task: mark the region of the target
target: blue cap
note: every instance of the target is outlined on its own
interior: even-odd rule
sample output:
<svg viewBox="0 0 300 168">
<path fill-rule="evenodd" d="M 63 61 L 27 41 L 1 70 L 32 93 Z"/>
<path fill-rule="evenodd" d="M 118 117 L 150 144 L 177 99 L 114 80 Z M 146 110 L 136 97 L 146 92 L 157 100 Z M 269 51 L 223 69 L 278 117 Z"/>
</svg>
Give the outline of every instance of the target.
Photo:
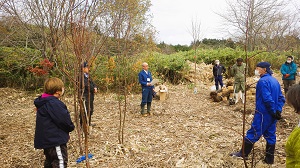
<svg viewBox="0 0 300 168">
<path fill-rule="evenodd" d="M 269 68 L 271 68 L 271 64 L 268 62 L 261 62 L 256 65 L 257 67 L 266 68 L 267 73 L 272 74 L 273 74 L 272 70 Z"/>
</svg>

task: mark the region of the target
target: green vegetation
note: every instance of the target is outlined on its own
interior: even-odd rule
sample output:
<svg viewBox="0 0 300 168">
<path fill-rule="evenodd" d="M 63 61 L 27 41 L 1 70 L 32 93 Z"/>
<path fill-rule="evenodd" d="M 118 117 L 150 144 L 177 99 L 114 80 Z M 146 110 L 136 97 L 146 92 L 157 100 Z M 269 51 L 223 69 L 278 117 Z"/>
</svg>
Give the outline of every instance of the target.
<svg viewBox="0 0 300 168">
<path fill-rule="evenodd" d="M 217 59 L 221 61 L 221 63 L 227 67 L 232 66 L 238 57 L 246 58 L 245 52 L 239 48 L 234 49 L 230 48 L 204 49 L 198 48 L 196 58 L 193 50 L 176 52 L 172 54 L 164 54 L 156 52 L 145 52 L 135 57 L 129 57 L 125 59 L 122 57 L 108 57 L 100 56 L 96 58 L 95 64 L 92 68 L 94 79 L 99 86 L 101 90 L 105 92 L 110 91 L 115 91 L 119 84 L 117 81 L 125 85 L 125 77 L 126 81 L 127 89 L 131 92 L 139 91 L 139 87 L 137 75 L 141 69 L 141 63 L 145 61 L 149 63 L 152 72 L 155 78 L 159 78 L 162 82 L 166 81 L 175 84 L 177 84 L 184 80 L 184 76 L 186 75 L 190 68 L 187 63 L 187 59 L 192 62 L 211 64 Z M 25 48 L 0 47 L 0 63 L 1 67 L 0 72 L 1 80 L 0 87 L 20 87 L 24 89 L 36 89 L 41 88 L 45 77 L 50 76 L 61 76 L 60 68 L 46 69 L 47 72 L 37 73 L 37 68 L 45 70 L 45 66 L 42 57 L 38 60 L 42 62 L 32 61 L 34 57 L 40 57 L 40 52 L 37 50 Z M 255 68 L 255 64 L 261 61 L 267 61 L 271 63 L 274 71 L 279 70 L 280 66 L 285 60 L 287 55 L 298 55 L 298 53 L 286 52 L 269 52 L 255 51 L 248 53 L 249 63 L 249 71 L 253 72 L 250 67 Z M 298 62 L 298 57 L 296 57 L 294 61 Z"/>
</svg>

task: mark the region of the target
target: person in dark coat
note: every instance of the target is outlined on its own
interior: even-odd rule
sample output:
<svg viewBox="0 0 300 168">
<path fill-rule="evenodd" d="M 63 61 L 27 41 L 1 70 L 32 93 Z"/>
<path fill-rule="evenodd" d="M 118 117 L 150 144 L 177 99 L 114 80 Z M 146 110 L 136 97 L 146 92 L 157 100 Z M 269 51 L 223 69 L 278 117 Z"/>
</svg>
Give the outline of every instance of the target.
<svg viewBox="0 0 300 168">
<path fill-rule="evenodd" d="M 219 90 L 219 84 L 221 87 L 220 89 L 224 88 L 223 87 L 223 83 L 222 78 L 223 80 L 223 75 L 226 71 L 226 68 L 222 65 L 221 65 L 219 60 L 215 60 L 215 65 L 213 67 L 213 73 L 215 81 L 216 90 Z"/>
<path fill-rule="evenodd" d="M 68 159 L 67 147 L 67 143 L 69 140 L 69 133 L 74 130 L 75 126 L 71 120 L 69 112 L 65 104 L 58 99 L 64 94 L 64 85 L 62 81 L 58 78 L 50 78 L 45 81 L 44 88 L 44 93 L 33 101 L 37 109 L 36 118 L 36 124 L 34 140 L 34 147 L 37 149 L 44 149 L 44 154 L 46 157 L 44 164 L 44 168 L 61 167 L 67 167 Z"/>
<path fill-rule="evenodd" d="M 83 90 L 83 98 L 85 102 L 85 106 L 87 114 L 89 114 L 89 118 L 88 122 L 89 126 L 93 126 L 96 125 L 91 123 L 92 117 L 94 110 L 94 96 L 96 92 L 97 94 L 97 87 L 95 83 L 93 81 L 89 74 L 90 68 L 87 62 L 84 62 L 83 65 L 83 70 L 84 84 L 85 85 L 81 86 Z M 80 122 L 82 126 L 82 118 L 80 115 Z"/>
<path fill-rule="evenodd" d="M 274 156 L 276 140 L 276 128 L 277 120 L 281 119 L 281 114 L 285 101 L 285 99 L 281 91 L 280 85 L 277 79 L 272 76 L 271 65 L 267 62 L 261 62 L 257 64 L 255 72 L 256 75 L 261 76 L 256 86 L 256 99 L 255 112 L 251 127 L 247 132 L 243 142 L 242 149 L 238 152 L 230 154 L 235 157 L 246 159 L 251 151 L 255 142 L 256 142 L 263 136 L 266 141 L 266 151 L 265 155 L 264 162 L 268 164 L 274 164 Z"/>
</svg>

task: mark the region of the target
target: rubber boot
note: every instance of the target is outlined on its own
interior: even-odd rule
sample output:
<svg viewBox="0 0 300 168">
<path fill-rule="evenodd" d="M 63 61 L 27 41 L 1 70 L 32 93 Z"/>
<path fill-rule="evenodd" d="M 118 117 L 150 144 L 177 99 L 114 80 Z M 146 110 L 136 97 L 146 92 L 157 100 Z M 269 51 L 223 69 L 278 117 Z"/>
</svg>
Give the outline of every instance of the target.
<svg viewBox="0 0 300 168">
<path fill-rule="evenodd" d="M 253 144 L 249 142 L 245 141 L 244 146 L 244 157 L 243 154 L 242 148 L 239 152 L 231 153 L 230 156 L 231 156 L 247 160 L 248 159 L 248 155 L 249 155 L 253 147 Z"/>
<path fill-rule="evenodd" d="M 89 115 L 89 126 L 91 126 L 91 115 Z"/>
<path fill-rule="evenodd" d="M 147 105 L 147 112 L 150 116 L 151 114 L 151 102 L 148 102 Z"/>
<path fill-rule="evenodd" d="M 92 123 L 91 124 L 92 115 L 90 115 L 89 118 L 89 126 L 96 126 L 96 124 Z"/>
<path fill-rule="evenodd" d="M 264 162 L 268 164 L 273 164 L 274 162 L 274 156 L 275 148 L 275 144 L 273 145 L 271 145 L 267 143 L 266 148 L 266 152 Z"/>
<path fill-rule="evenodd" d="M 218 85 L 214 85 L 216 86 L 216 91 L 220 90 L 219 89 Z"/>
<path fill-rule="evenodd" d="M 141 104 L 141 114 L 146 116 L 147 114 L 145 112 L 145 104 Z"/>
<path fill-rule="evenodd" d="M 245 94 L 243 92 L 241 95 L 242 102 L 244 105 L 245 101 Z"/>
<path fill-rule="evenodd" d="M 235 104 L 237 104 L 239 99 L 239 93 L 234 93 L 235 95 Z"/>
</svg>

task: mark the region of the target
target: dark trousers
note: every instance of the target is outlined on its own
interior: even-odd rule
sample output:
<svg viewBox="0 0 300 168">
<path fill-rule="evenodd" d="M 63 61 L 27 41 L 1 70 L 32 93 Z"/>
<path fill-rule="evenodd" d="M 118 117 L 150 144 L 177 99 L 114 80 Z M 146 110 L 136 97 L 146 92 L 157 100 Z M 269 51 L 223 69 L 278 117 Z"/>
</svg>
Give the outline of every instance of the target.
<svg viewBox="0 0 300 168">
<path fill-rule="evenodd" d="M 141 105 L 144 105 L 148 103 L 152 102 L 153 94 L 152 96 L 153 90 L 152 88 L 142 88 L 142 100 Z"/>
<path fill-rule="evenodd" d="M 90 94 L 90 98 L 89 100 L 88 95 L 84 95 L 85 106 L 87 114 L 89 114 L 89 123 L 87 124 L 91 125 L 91 117 L 93 113 L 94 109 L 94 94 Z M 82 125 L 82 119 L 81 115 L 79 116 L 80 120 L 80 125 Z M 84 117 L 85 121 L 87 119 L 85 114 L 85 110 L 84 112 Z"/>
<path fill-rule="evenodd" d="M 66 168 L 67 166 L 68 160 L 67 145 L 65 144 L 58 146 L 44 149 L 44 154 L 46 157 L 44 164 L 44 168 Z"/>
<path fill-rule="evenodd" d="M 283 80 L 284 89 L 285 95 L 287 92 L 289 87 L 293 85 L 294 83 L 295 85 L 295 80 Z"/>
<path fill-rule="evenodd" d="M 219 75 L 215 76 L 215 82 L 216 90 L 220 89 L 219 88 L 219 84 L 220 85 L 222 89 L 223 85 L 222 78 L 222 75 Z"/>
</svg>

